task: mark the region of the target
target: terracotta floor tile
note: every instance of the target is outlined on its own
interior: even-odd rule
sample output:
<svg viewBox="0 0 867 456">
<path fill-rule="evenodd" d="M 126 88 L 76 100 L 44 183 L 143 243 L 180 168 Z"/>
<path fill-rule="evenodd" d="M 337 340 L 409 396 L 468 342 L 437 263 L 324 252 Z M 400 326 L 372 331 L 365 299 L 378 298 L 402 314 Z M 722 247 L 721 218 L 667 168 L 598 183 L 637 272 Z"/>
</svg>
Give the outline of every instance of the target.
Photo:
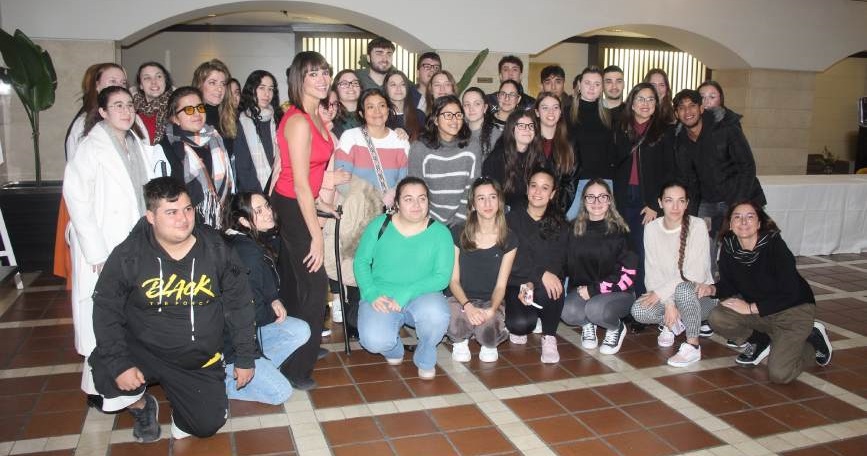
<svg viewBox="0 0 867 456">
<path fill-rule="evenodd" d="M 825 397 L 798 402 L 802 405 L 826 417 L 835 422 L 840 422 L 867 417 L 867 413 L 860 409 L 833 397 Z"/>
<path fill-rule="evenodd" d="M 405 382 L 416 397 L 425 397 L 439 395 L 455 394 L 461 392 L 460 388 L 447 376 L 443 375 L 437 375 L 434 379 L 428 380 L 417 378 L 413 378 L 405 379 Z"/>
<path fill-rule="evenodd" d="M 593 439 L 556 446 L 554 449 L 559 455 L 566 456 L 586 456 L 590 455 L 597 456 L 617 456 L 618 454 L 610 447 L 608 443 L 600 439 Z"/>
<path fill-rule="evenodd" d="M 434 423 L 426 413 L 421 411 L 394 414 L 382 415 L 377 417 L 380 427 L 387 438 L 396 438 L 417 435 L 431 434 L 438 431 Z"/>
<path fill-rule="evenodd" d="M 25 377 L 0 379 L 0 396 L 38 393 L 42 392 L 45 384 L 46 377 L 42 376 L 35 376 L 33 377 Z"/>
<path fill-rule="evenodd" d="M 632 366 L 638 369 L 664 365 L 668 357 L 672 356 L 673 352 L 669 353 L 654 351 L 652 352 L 644 350 L 618 354 L 619 358 Z"/>
<path fill-rule="evenodd" d="M 383 367 L 378 365 L 364 365 L 362 366 L 353 366 L 348 368 L 349 373 L 354 380 L 358 383 L 393 380 L 399 379 L 399 377 L 396 371 L 391 369 L 383 369 Z"/>
<path fill-rule="evenodd" d="M 831 420 L 806 407 L 799 404 L 782 404 L 774 406 L 763 408 L 762 412 L 775 418 L 779 421 L 794 429 L 802 429 L 831 423 Z"/>
<path fill-rule="evenodd" d="M 699 377 L 719 387 L 724 388 L 735 386 L 743 385 L 751 383 L 750 379 L 741 375 L 733 369 L 727 368 L 723 368 L 721 369 L 714 369 L 705 371 L 701 371 L 696 373 Z"/>
<path fill-rule="evenodd" d="M 742 432 L 753 438 L 789 431 L 790 428 L 766 415 L 757 410 L 750 410 L 721 416 L 719 417 Z"/>
<path fill-rule="evenodd" d="M 274 453 L 283 453 L 296 450 L 295 448 L 290 430 L 285 427 L 278 427 L 274 428 L 260 429 L 245 431 L 240 431 L 234 432 L 234 437 L 236 454 L 240 456 Z"/>
<path fill-rule="evenodd" d="M 312 376 L 313 380 L 315 380 L 320 387 L 327 387 L 347 385 L 352 384 L 352 380 L 343 367 L 336 367 L 338 368 L 314 369 Z"/>
<path fill-rule="evenodd" d="M 784 403 L 790 401 L 790 399 L 773 391 L 773 390 L 762 385 L 754 384 L 730 388 L 726 389 L 727 392 L 742 401 L 754 407 L 759 407 Z"/>
<path fill-rule="evenodd" d="M 17 440 L 23 429 L 30 417 L 23 415 L 14 416 L 4 417 L 0 418 L 0 442 L 5 441 L 12 441 Z"/>
<path fill-rule="evenodd" d="M 236 417 L 282 413 L 283 413 L 284 409 L 282 405 L 273 405 L 249 401 L 229 400 L 230 412 L 230 417 Z"/>
<path fill-rule="evenodd" d="M 499 353 L 499 356 L 510 363 L 517 366 L 521 365 L 534 364 L 540 363 L 541 351 L 525 347 L 520 349 L 504 350 Z"/>
<path fill-rule="evenodd" d="M 600 435 L 604 435 L 640 429 L 641 427 L 638 423 L 620 410 L 613 407 L 613 409 L 607 409 L 590 411 L 577 413 L 576 416 L 588 427 Z"/>
<path fill-rule="evenodd" d="M 52 413 L 38 414 L 32 415 L 21 436 L 26 439 L 42 437 L 46 437 L 80 433 L 84 420 L 86 414 L 86 410 L 68 411 Z"/>
<path fill-rule="evenodd" d="M 62 374 L 46 376 L 45 388 L 44 386 L 45 391 L 79 391 L 81 382 L 81 373 L 71 373 L 69 374 Z"/>
<path fill-rule="evenodd" d="M 475 371 L 474 373 L 481 382 L 490 389 L 512 386 L 521 385 L 529 383 L 529 379 L 520 371 L 514 367 L 509 366 L 503 368 Z"/>
<path fill-rule="evenodd" d="M 461 406 L 433 409 L 429 412 L 439 428 L 446 431 L 457 430 L 491 425 L 491 423 L 485 415 L 474 405 L 463 405 Z"/>
<path fill-rule="evenodd" d="M 405 399 L 413 397 L 412 393 L 402 380 L 392 380 L 383 382 L 361 383 L 356 386 L 360 389 L 363 397 L 367 402 L 375 402 Z"/>
<path fill-rule="evenodd" d="M 614 384 L 592 388 L 598 393 L 616 405 L 620 405 L 651 401 L 654 400 L 653 396 L 629 382 L 625 383 Z"/>
<path fill-rule="evenodd" d="M 453 432 L 446 434 L 448 438 L 458 450 L 459 454 L 469 456 L 473 455 L 496 454 L 516 449 L 496 428 L 491 427 L 468 430 Z"/>
<path fill-rule="evenodd" d="M 519 366 L 518 369 L 533 382 L 542 382 L 560 380 L 574 377 L 572 373 L 562 368 L 559 364 L 544 364 L 540 363 Z"/>
<path fill-rule="evenodd" d="M 725 444 L 721 440 L 697 425 L 690 422 L 685 422 L 676 424 L 654 428 L 651 431 L 667 442 L 679 452 L 688 452 L 710 447 L 718 446 Z"/>
<path fill-rule="evenodd" d="M 40 396 L 33 413 L 45 413 L 67 411 L 79 411 L 87 408 L 85 395 L 73 392 L 43 392 Z"/>
<path fill-rule="evenodd" d="M 173 456 L 204 456 L 227 455 L 232 453 L 232 447 L 230 434 L 226 433 L 220 433 L 206 439 L 192 438 L 192 437 L 179 440 L 172 440 L 172 452 Z"/>
<path fill-rule="evenodd" d="M 687 420 L 684 416 L 662 402 L 657 401 L 621 406 L 621 410 L 647 428 L 683 422 Z"/>
<path fill-rule="evenodd" d="M 350 366 L 352 365 L 375 364 L 381 364 L 385 365 L 386 361 L 382 355 L 370 353 L 362 349 L 357 350 L 353 350 L 351 354 L 347 356 L 346 354 L 342 352 L 336 353 L 344 365 Z M 411 358 L 405 355 L 403 359 L 407 360 Z"/>
<path fill-rule="evenodd" d="M 863 456 L 865 447 L 867 449 L 867 437 L 861 436 L 836 442 L 832 442 L 825 444 L 830 448 L 836 451 L 842 456 Z"/>
<path fill-rule="evenodd" d="M 593 435 L 586 426 L 580 423 L 571 415 L 563 415 L 561 416 L 551 417 L 534 420 L 526 421 L 526 423 L 545 443 L 549 445 L 592 437 Z"/>
<path fill-rule="evenodd" d="M 566 413 L 565 409 L 547 395 L 536 395 L 505 400 L 504 403 L 514 412 L 524 420 L 561 415 Z"/>
<path fill-rule="evenodd" d="M 323 358 L 318 360 L 314 366 L 314 370 L 319 369 L 338 367 L 342 367 L 341 355 L 346 356 L 341 352 L 340 354 L 333 352 L 331 352 Z"/>
<path fill-rule="evenodd" d="M 819 445 L 786 452 L 780 455 L 787 456 L 839 456 L 839 454 L 828 447 L 824 445 Z"/>
<path fill-rule="evenodd" d="M 559 366 L 570 372 L 577 377 L 596 375 L 612 372 L 614 371 L 592 357 L 583 357 L 581 358 L 561 360 Z"/>
<path fill-rule="evenodd" d="M 577 390 L 570 390 L 553 393 L 550 396 L 568 410 L 572 412 L 611 407 L 610 403 L 597 393 L 594 389 L 588 388 Z"/>
<path fill-rule="evenodd" d="M 146 456 L 159 455 L 168 455 L 171 440 L 166 438 L 147 444 L 141 444 L 136 442 L 120 443 L 109 445 L 111 456 Z"/>
<path fill-rule="evenodd" d="M 720 414 L 749 409 L 749 405 L 722 390 L 713 390 L 688 396 L 687 398 L 694 403 L 712 414 L 718 415 Z"/>
<path fill-rule="evenodd" d="M 659 382 L 681 395 L 692 394 L 710 390 L 712 389 L 716 389 L 716 386 L 696 375 L 691 373 L 687 373 L 657 378 Z"/>
<path fill-rule="evenodd" d="M 25 394 L 27 395 L 7 396 L 0 396 L 0 417 L 6 417 L 15 415 L 30 414 L 34 409 L 41 396 L 37 394 Z"/>
<path fill-rule="evenodd" d="M 348 386 L 341 386 L 325 388 L 317 388 L 309 392 L 312 403 L 315 408 L 325 408 L 361 404 L 363 401 L 355 386 L 350 385 Z"/>
<path fill-rule="evenodd" d="M 374 441 L 383 439 L 383 435 L 372 417 L 363 417 L 337 421 L 323 422 L 321 425 L 323 432 L 330 445 L 335 446 L 356 443 Z"/>
<path fill-rule="evenodd" d="M 817 389 L 800 381 L 796 380 L 788 384 L 768 384 L 767 387 L 772 390 L 792 400 L 800 400 L 827 396 L 824 393 Z"/>
<path fill-rule="evenodd" d="M 392 440 L 391 442 L 396 451 L 396 454 L 403 456 L 437 456 L 458 455 L 459 453 L 455 451 L 450 442 L 441 434 L 433 434 L 425 436 L 414 437 Z"/>
<path fill-rule="evenodd" d="M 608 436 L 604 438 L 624 456 L 662 456 L 676 453 L 673 449 L 656 435 L 649 431 L 641 430 Z"/>
<path fill-rule="evenodd" d="M 373 442 L 335 447 L 331 448 L 335 456 L 382 456 L 395 454 L 392 450 L 388 443 L 380 441 L 381 442 Z"/>
<path fill-rule="evenodd" d="M 561 360 L 577 359 L 584 358 L 593 359 L 591 356 L 580 348 L 567 342 L 565 343 L 558 343 L 558 352 L 560 356 Z"/>
</svg>

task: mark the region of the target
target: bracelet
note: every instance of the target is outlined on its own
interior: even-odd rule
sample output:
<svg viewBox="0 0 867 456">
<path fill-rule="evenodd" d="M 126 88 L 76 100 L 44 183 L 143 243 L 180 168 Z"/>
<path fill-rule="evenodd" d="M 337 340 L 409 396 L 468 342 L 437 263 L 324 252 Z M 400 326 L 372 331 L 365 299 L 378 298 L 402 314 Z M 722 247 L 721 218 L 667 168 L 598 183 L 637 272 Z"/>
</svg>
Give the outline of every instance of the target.
<svg viewBox="0 0 867 456">
<path fill-rule="evenodd" d="M 464 302 L 461 305 L 461 312 L 465 312 L 465 308 L 467 304 L 470 304 L 470 302 L 469 300 Z"/>
</svg>

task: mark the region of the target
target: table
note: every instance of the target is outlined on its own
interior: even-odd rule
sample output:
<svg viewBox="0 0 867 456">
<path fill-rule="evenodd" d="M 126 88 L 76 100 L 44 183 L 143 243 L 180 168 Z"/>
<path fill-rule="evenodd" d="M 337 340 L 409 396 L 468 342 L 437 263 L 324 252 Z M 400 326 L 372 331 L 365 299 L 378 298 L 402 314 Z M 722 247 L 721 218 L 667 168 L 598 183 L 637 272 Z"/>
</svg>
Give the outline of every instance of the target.
<svg viewBox="0 0 867 456">
<path fill-rule="evenodd" d="M 766 210 L 782 230 L 782 235 L 788 246 L 795 255 L 825 255 L 835 253 L 859 253 L 867 248 L 867 175 L 775 175 L 759 177 L 767 202 Z"/>
</svg>

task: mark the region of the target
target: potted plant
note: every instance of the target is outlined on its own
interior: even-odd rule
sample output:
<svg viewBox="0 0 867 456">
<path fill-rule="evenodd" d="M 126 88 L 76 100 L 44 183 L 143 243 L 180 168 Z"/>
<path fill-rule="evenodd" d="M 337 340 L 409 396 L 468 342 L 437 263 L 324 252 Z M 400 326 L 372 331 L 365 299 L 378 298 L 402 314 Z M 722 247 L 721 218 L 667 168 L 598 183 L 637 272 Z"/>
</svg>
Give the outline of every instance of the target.
<svg viewBox="0 0 867 456">
<path fill-rule="evenodd" d="M 0 28 L 0 48 L 5 66 L 0 66 L 0 80 L 12 86 L 24 107 L 31 127 L 35 167 L 35 181 L 9 182 L 0 187 L 0 210 L 2 210 L 14 251 L 21 271 L 50 270 L 53 255 L 54 235 L 61 192 L 61 181 L 42 181 L 39 142 L 39 113 L 53 106 L 57 84 L 57 78 L 50 55 L 18 29 L 13 36 Z"/>
</svg>

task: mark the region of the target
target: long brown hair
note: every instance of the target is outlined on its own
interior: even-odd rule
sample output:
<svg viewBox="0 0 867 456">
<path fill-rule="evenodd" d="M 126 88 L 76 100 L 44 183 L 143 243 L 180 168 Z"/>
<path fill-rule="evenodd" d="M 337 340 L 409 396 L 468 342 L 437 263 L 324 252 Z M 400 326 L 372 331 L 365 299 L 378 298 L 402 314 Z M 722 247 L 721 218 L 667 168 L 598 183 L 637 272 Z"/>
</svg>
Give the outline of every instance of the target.
<svg viewBox="0 0 867 456">
<path fill-rule="evenodd" d="M 82 97 L 82 112 L 87 113 L 96 108 L 97 104 L 98 91 L 96 90 L 96 86 L 103 73 L 110 68 L 114 68 L 118 69 L 126 74 L 123 67 L 113 62 L 105 62 L 91 65 L 85 72 L 81 83 Z"/>
<path fill-rule="evenodd" d="M 197 67 L 194 73 L 191 85 L 197 88 L 201 91 L 208 76 L 213 72 L 220 72 L 225 76 L 226 82 L 226 86 L 223 97 L 218 108 L 220 119 L 219 131 L 224 138 L 235 138 L 237 135 L 237 112 L 236 108 L 232 102 L 232 96 L 229 82 L 232 77 L 227 66 L 223 62 L 218 59 L 211 59 L 210 61 L 204 62 Z"/>
<path fill-rule="evenodd" d="M 654 111 L 649 122 L 648 128 L 644 136 L 646 144 L 650 145 L 654 144 L 661 139 L 668 125 L 663 115 L 660 111 L 661 104 L 654 87 L 650 83 L 642 82 L 633 87 L 629 93 L 624 103 L 622 112 L 618 126 L 618 130 L 624 133 L 632 144 L 636 144 L 640 138 L 636 136 L 634 129 L 634 114 L 633 107 L 635 99 L 640 91 L 646 89 L 651 91 L 654 95 L 655 100 L 654 107 Z M 616 141 L 617 135 L 614 136 Z"/>
<path fill-rule="evenodd" d="M 595 178 L 588 181 L 580 194 L 581 202 L 579 213 L 573 224 L 573 232 L 576 237 L 580 237 L 584 235 L 589 221 L 589 214 L 586 203 L 584 200 L 589 188 L 594 185 L 598 185 L 604 188 L 610 199 L 610 204 L 604 218 L 606 226 L 606 234 L 621 233 L 627 233 L 630 231 L 628 225 L 624 220 L 617 210 L 611 189 L 605 180 L 601 178 Z"/>
<path fill-rule="evenodd" d="M 404 129 L 408 134 L 410 143 L 417 140 L 423 128 L 421 121 L 419 118 L 418 111 L 410 95 L 410 90 L 412 84 L 404 73 L 395 69 L 391 69 L 384 78 L 382 86 L 382 90 L 386 96 L 386 100 L 391 101 L 388 95 L 388 83 L 391 78 L 396 77 L 400 77 L 403 81 L 406 87 L 406 95 L 401 107 L 404 118 Z M 394 109 L 398 107 L 395 104 Z"/>
<path fill-rule="evenodd" d="M 517 181 L 528 182 L 534 167 L 543 165 L 543 159 L 544 155 L 542 151 L 539 128 L 539 122 L 534 110 L 525 111 L 521 109 L 517 109 L 507 117 L 501 140 L 503 149 L 504 165 L 505 170 L 503 188 L 506 193 L 511 193 L 515 191 Z M 520 153 L 517 149 L 514 131 L 519 120 L 525 117 L 529 118 L 534 125 L 534 137 L 532 141 L 527 147 L 525 165 L 523 169 L 519 169 L 518 162 L 518 157 Z"/>
<path fill-rule="evenodd" d="M 425 94 L 426 106 L 427 110 L 426 115 L 430 115 L 432 107 L 434 103 L 433 92 L 433 81 L 436 76 L 441 74 L 445 75 L 452 86 L 452 95 L 458 96 L 457 90 L 457 86 L 456 81 L 453 75 L 449 71 L 441 69 L 433 74 L 430 79 L 427 85 Z"/>
<path fill-rule="evenodd" d="M 475 238 L 479 231 L 479 218 L 475 206 L 475 191 L 480 187 L 486 185 L 491 185 L 494 189 L 497 195 L 498 203 L 498 208 L 495 218 L 495 224 L 497 231 L 496 247 L 505 248 L 508 235 L 508 228 L 505 218 L 505 203 L 503 189 L 497 181 L 488 177 L 483 176 L 475 179 L 470 188 L 467 200 L 467 209 L 466 222 L 460 236 L 460 248 L 471 252 L 477 248 Z"/>
<path fill-rule="evenodd" d="M 547 98 L 551 98 L 557 102 L 561 109 L 561 114 L 555 127 L 555 132 L 552 141 L 552 157 L 555 169 L 560 176 L 571 174 L 575 168 L 575 155 L 570 141 L 568 137 L 568 130 L 565 118 L 567 114 L 562 111 L 562 104 L 560 98 L 555 95 L 551 92 L 541 92 L 536 99 L 535 110 L 541 123 L 541 115 L 538 111 L 543 100 Z M 539 131 L 541 132 L 541 124 Z"/>
<path fill-rule="evenodd" d="M 675 122 L 675 118 L 674 109 L 672 101 L 672 89 L 668 75 L 662 68 L 654 68 L 649 70 L 641 82 L 649 83 L 652 76 L 655 74 L 662 76 L 667 87 L 665 96 L 660 100 L 658 100 L 659 104 L 659 110 L 660 116 L 664 122 L 670 124 Z"/>
</svg>

